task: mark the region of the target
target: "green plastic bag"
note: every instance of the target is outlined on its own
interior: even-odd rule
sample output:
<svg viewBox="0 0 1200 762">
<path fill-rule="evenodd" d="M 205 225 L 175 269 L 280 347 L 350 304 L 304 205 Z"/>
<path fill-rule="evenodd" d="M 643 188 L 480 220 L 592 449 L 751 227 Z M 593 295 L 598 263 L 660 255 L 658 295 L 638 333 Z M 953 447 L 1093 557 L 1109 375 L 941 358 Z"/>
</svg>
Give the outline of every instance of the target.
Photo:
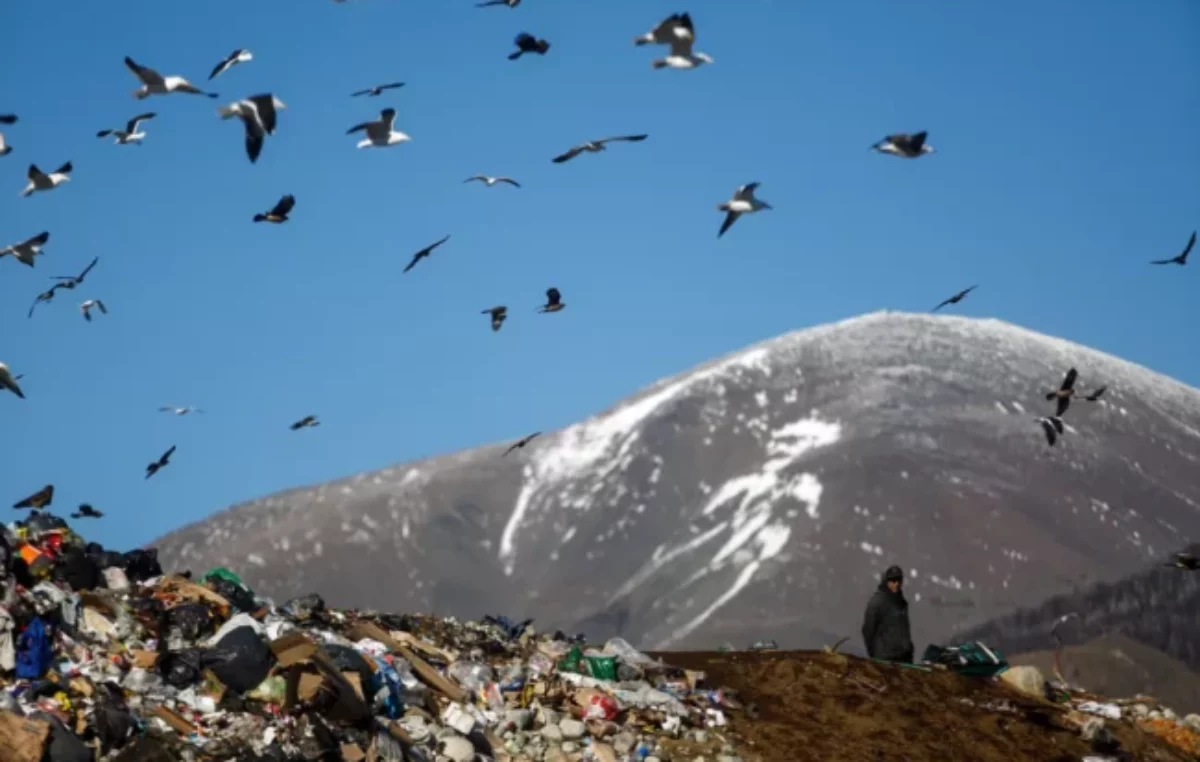
<svg viewBox="0 0 1200 762">
<path fill-rule="evenodd" d="M 617 669 L 616 665 L 617 659 L 615 656 L 585 656 L 589 673 L 591 677 L 602 680 L 613 681 L 617 680 Z"/>
<path fill-rule="evenodd" d="M 583 657 L 582 652 L 578 646 L 573 646 L 567 654 L 558 664 L 559 671 L 578 673 L 579 671 L 579 664 Z"/>
<path fill-rule="evenodd" d="M 246 586 L 240 577 L 234 572 L 224 567 L 215 567 L 203 575 L 200 582 L 206 582 L 212 578 L 220 578 L 232 583 L 239 587 L 246 588 Z"/>
</svg>

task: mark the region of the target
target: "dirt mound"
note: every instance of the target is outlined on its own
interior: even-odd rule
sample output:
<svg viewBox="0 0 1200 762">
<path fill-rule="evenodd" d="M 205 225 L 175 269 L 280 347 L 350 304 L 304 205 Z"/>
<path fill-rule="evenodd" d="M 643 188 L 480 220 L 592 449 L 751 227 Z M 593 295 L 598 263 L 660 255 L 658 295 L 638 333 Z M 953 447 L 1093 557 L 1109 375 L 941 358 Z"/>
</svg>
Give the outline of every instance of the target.
<svg viewBox="0 0 1200 762">
<path fill-rule="evenodd" d="M 940 762 L 969 759 L 973 762 L 1078 762 L 1092 752 L 1068 717 L 1069 708 L 1018 693 L 999 681 L 874 662 L 855 657 L 806 651 L 776 652 L 700 652 L 655 654 L 674 666 L 706 672 L 709 685 L 733 688 L 750 711 L 728 713 L 733 734 L 752 744 L 764 762 Z M 1148 762 L 1194 762 L 1195 757 L 1128 723 L 1112 722 L 1107 726 L 1136 760 Z"/>
</svg>

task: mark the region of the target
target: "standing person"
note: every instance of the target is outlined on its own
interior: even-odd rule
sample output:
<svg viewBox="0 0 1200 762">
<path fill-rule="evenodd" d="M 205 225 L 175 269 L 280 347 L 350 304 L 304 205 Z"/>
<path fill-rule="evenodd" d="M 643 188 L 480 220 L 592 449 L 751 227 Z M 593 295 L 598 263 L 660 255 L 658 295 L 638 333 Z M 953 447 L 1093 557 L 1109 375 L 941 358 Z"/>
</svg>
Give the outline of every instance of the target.
<svg viewBox="0 0 1200 762">
<path fill-rule="evenodd" d="M 914 648 L 911 638 L 907 602 L 902 591 L 904 573 L 899 567 L 893 565 L 886 570 L 876 591 L 869 600 L 865 613 L 862 633 L 866 650 L 871 658 L 888 661 L 913 663 Z"/>
</svg>

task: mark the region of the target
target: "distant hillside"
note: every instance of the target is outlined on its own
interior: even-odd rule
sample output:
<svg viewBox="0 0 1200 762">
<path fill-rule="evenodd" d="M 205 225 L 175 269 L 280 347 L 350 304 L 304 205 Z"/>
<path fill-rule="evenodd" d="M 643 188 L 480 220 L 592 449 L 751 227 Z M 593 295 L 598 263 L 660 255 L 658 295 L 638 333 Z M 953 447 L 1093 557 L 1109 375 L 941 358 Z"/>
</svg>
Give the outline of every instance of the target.
<svg viewBox="0 0 1200 762">
<path fill-rule="evenodd" d="M 1087 645 L 1085 651 L 1095 651 L 1095 644 L 1100 638 L 1121 636 L 1180 661 L 1194 672 L 1200 671 L 1200 573 L 1190 573 L 1170 568 L 1156 567 L 1114 583 L 1102 583 L 1078 592 L 1053 597 L 1038 607 L 1020 610 L 955 635 L 955 639 L 980 639 L 996 645 L 1010 653 L 1038 652 L 1054 648 L 1049 631 L 1060 617 L 1073 612 L 1078 615 L 1062 625 L 1058 632 L 1066 645 Z M 1145 666 L 1155 678 L 1168 669 L 1167 665 L 1151 666 L 1157 659 L 1149 658 Z M 1187 549 L 1200 554 L 1200 544 Z M 1092 666 L 1092 656 L 1086 656 L 1085 661 Z"/>
<path fill-rule="evenodd" d="M 1063 649 L 1060 660 L 1063 676 L 1071 683 L 1092 692 L 1115 697 L 1129 697 L 1140 694 L 1153 696 L 1180 714 L 1200 713 L 1200 675 L 1182 662 L 1158 650 L 1132 640 L 1122 635 L 1112 635 Z M 1010 663 L 1036 665 L 1047 677 L 1053 674 L 1054 651 L 1049 649 L 1009 657 Z"/>
</svg>

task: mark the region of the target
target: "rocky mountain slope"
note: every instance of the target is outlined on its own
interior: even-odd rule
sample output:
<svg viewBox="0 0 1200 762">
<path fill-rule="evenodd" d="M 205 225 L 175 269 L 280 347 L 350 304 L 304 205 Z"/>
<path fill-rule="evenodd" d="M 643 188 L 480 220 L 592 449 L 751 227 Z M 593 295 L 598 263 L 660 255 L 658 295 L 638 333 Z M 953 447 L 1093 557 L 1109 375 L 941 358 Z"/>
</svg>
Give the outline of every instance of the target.
<svg viewBox="0 0 1200 762">
<path fill-rule="evenodd" d="M 504 442 L 253 500 L 171 534 L 157 543 L 167 565 L 200 570 L 222 563 L 239 567 L 255 588 L 278 597 L 315 589 L 346 605 L 469 615 L 501 611 L 602 638 L 616 633 L 648 648 L 694 648 L 773 637 L 781 646 L 814 647 L 858 631 L 866 598 L 889 563 L 904 566 L 918 650 L 925 642 L 1070 589 L 1081 574 L 1109 581 L 1145 568 L 1200 531 L 1200 392 L 1118 358 L 997 321 L 894 313 L 879 313 L 783 335 L 664 380 L 585 421 L 539 438 L 522 451 L 501 459 Z M 1051 449 L 1033 418 L 1049 408 L 1042 396 L 1074 364 L 1082 387 L 1110 386 L 1101 403 L 1072 405 L 1066 437 Z"/>
<path fill-rule="evenodd" d="M 1038 606 L 1019 610 L 967 630 L 961 636 L 967 639 L 982 639 L 1015 653 L 1047 648 L 1051 642 L 1051 629 L 1057 625 L 1058 637 L 1068 646 L 1084 645 L 1097 638 L 1118 635 L 1160 652 L 1161 657 L 1139 661 L 1161 663 L 1143 675 L 1160 694 L 1169 679 L 1188 682 L 1195 693 L 1192 699 L 1195 710 L 1200 710 L 1200 680 L 1187 679 L 1161 660 L 1178 660 L 1192 670 L 1200 670 L 1200 574 L 1157 566 L 1112 583 L 1102 583 L 1067 594 L 1054 596 Z M 1200 553 L 1200 543 L 1186 548 L 1193 553 Z"/>
</svg>

